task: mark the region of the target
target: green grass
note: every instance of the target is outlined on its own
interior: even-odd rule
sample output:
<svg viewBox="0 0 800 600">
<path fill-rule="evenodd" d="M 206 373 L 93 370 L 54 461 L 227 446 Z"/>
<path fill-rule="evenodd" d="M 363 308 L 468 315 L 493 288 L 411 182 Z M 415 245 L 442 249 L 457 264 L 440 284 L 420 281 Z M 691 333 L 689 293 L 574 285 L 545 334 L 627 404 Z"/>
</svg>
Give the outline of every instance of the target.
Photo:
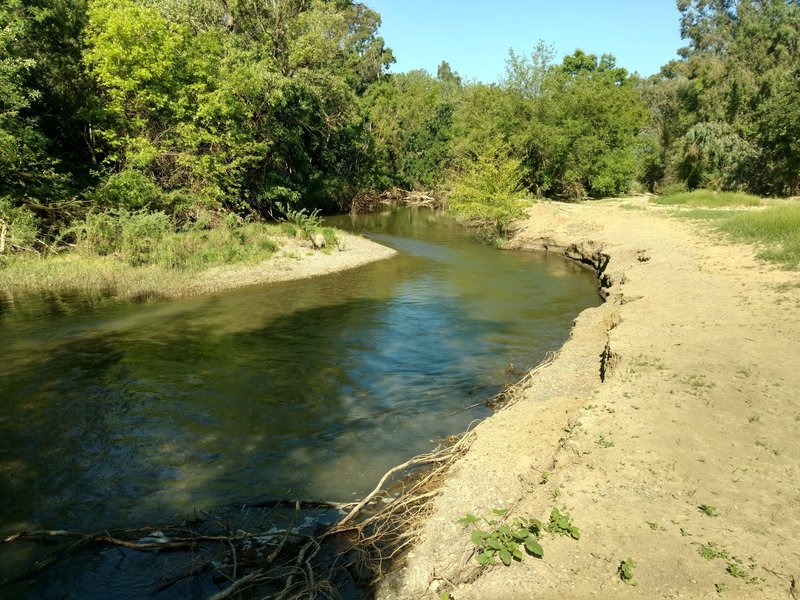
<svg viewBox="0 0 800 600">
<path fill-rule="evenodd" d="M 175 232 L 168 230 L 160 234 L 139 237 L 132 248 L 123 243 L 107 254 L 100 254 L 86 241 L 79 241 L 76 248 L 56 255 L 47 256 L 25 253 L 0 257 L 0 290 L 11 294 L 53 292 L 71 292 L 143 299 L 182 295 L 186 290 L 197 289 L 198 274 L 214 267 L 254 264 L 267 260 L 279 247 L 278 239 L 288 237 L 280 226 L 255 223 L 245 223 L 237 226 L 223 226 Z"/>
<path fill-rule="evenodd" d="M 732 196 L 750 198 L 761 203 L 762 208 L 758 210 L 716 210 L 712 208 L 696 208 L 672 212 L 673 217 L 696 220 L 704 222 L 714 229 L 728 235 L 731 240 L 753 244 L 759 249 L 757 256 L 762 259 L 779 264 L 788 269 L 796 269 L 800 267 L 800 202 L 793 200 L 765 200 L 742 194 L 728 194 Z M 670 199 L 696 195 L 700 198 L 706 198 L 715 193 L 694 191 L 688 194 L 679 194 L 653 200 L 663 204 L 668 204 Z M 736 206 L 727 200 L 720 200 L 717 206 Z M 758 206 L 757 204 L 747 204 L 741 203 L 737 206 Z M 698 206 L 684 203 L 683 206 Z M 682 205 L 678 201 L 672 205 Z M 720 193 L 715 196 L 727 195 Z"/>
<path fill-rule="evenodd" d="M 766 260 L 779 263 L 788 268 L 796 269 L 800 264 L 800 202 L 789 202 L 762 210 L 736 214 L 718 222 L 717 227 L 736 240 L 756 244 L 761 248 L 758 256 Z"/>
<path fill-rule="evenodd" d="M 672 211 L 672 216 L 681 219 L 685 219 L 707 221 L 719 221 L 728 219 L 734 214 L 740 214 L 744 211 L 709 209 L 708 209 L 697 208 L 677 211 Z"/>
<path fill-rule="evenodd" d="M 741 192 L 718 192 L 706 190 L 695 190 L 690 192 L 685 192 L 672 194 L 651 198 L 651 202 L 661 205 L 694 207 L 699 208 L 718 208 L 731 207 L 764 206 L 764 199 Z"/>
</svg>

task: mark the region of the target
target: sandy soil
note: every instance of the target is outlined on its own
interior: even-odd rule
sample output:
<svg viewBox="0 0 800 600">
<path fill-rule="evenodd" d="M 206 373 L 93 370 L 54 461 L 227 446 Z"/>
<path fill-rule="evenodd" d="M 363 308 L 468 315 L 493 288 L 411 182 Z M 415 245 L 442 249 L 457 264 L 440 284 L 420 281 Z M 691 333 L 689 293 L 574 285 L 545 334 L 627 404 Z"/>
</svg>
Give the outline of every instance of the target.
<svg viewBox="0 0 800 600">
<path fill-rule="evenodd" d="M 518 401 L 478 426 L 476 440 L 448 477 L 405 567 L 382 583 L 379 598 L 437 598 L 444 590 L 457 600 L 539 598 L 797 598 L 800 574 L 800 274 L 758 262 L 752 247 L 726 243 L 692 223 L 669 217 L 667 212 L 639 199 L 574 205 L 537 203 L 513 241 L 514 248 L 562 253 L 596 269 L 608 301 L 579 315 L 570 338 L 553 363 L 540 370 Z M 581 533 L 580 540 L 543 534 L 544 559 L 483 568 L 476 564 L 468 527 L 455 522 L 466 513 L 485 515 L 500 507 L 547 522 L 552 507 L 566 508 Z M 633 585 L 624 583 L 617 574 L 620 563 L 630 557 L 635 563 Z M 714 559 L 700 556 L 703 544 Z"/>
<path fill-rule="evenodd" d="M 180 295 L 190 295 L 217 291 L 249 285 L 301 279 L 329 274 L 358 267 L 368 263 L 393 257 L 398 253 L 394 250 L 359 236 L 338 232 L 341 243 L 340 248 L 327 253 L 320 250 L 313 250 L 309 243 L 296 240 L 282 240 L 280 250 L 268 260 L 255 265 L 237 265 L 213 268 L 200 273 L 196 279 L 182 289 Z"/>
</svg>

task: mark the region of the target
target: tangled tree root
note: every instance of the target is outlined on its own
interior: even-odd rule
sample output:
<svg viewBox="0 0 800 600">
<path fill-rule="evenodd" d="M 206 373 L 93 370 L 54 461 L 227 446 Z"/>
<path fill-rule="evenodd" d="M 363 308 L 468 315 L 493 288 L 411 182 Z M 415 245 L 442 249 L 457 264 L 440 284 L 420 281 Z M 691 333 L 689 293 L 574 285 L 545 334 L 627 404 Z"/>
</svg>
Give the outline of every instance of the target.
<svg viewBox="0 0 800 600">
<path fill-rule="evenodd" d="M 254 505 L 229 507 L 238 510 L 293 510 L 288 525 L 281 529 L 270 527 L 268 531 L 233 529 L 228 523 L 208 516 L 195 518 L 178 526 L 132 528 L 89 533 L 60 530 L 25 531 L 4 537 L 2 544 L 30 542 L 57 544 L 57 548 L 23 573 L 0 582 L 0 586 L 7 586 L 30 579 L 59 561 L 89 548 L 118 547 L 121 551 L 191 553 L 191 567 L 159 580 L 158 591 L 164 590 L 188 578 L 210 576 L 221 590 L 209 596 L 209 600 L 223 600 L 227 598 L 271 598 L 283 600 L 337 596 L 343 588 L 363 589 L 377 582 L 396 565 L 416 539 L 419 527 L 430 510 L 430 502 L 437 495 L 441 480 L 450 467 L 469 447 L 473 433 L 449 439 L 451 443 L 428 454 L 420 455 L 388 471 L 370 494 L 357 503 L 345 504 L 313 500 L 269 501 Z M 343 516 L 330 525 L 319 526 L 309 534 L 294 526 L 301 511 L 309 509 L 323 511 L 338 510 Z"/>
</svg>

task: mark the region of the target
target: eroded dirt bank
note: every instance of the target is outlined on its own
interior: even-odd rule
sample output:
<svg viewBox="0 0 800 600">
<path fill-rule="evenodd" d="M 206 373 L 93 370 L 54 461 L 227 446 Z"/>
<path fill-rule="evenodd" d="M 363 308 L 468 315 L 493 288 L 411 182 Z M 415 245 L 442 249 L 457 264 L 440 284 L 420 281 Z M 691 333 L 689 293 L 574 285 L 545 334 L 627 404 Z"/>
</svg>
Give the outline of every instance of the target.
<svg viewBox="0 0 800 600">
<path fill-rule="evenodd" d="M 756 260 L 752 247 L 724 243 L 691 224 L 669 217 L 642 199 L 573 205 L 538 203 L 512 243 L 517 249 L 554 251 L 593 265 L 603 284 L 607 303 L 580 314 L 570 338 L 553 363 L 541 369 L 518 402 L 478 426 L 476 441 L 448 477 L 405 568 L 381 583 L 379 598 L 437 598 L 445 590 L 456 600 L 534 598 L 792 598 L 800 594 L 794 579 L 800 577 L 800 283 L 800 274 L 785 272 Z M 552 507 L 565 508 L 581 531 L 580 541 L 543 534 L 544 559 L 484 568 L 475 563 L 469 528 L 456 522 L 465 512 L 488 516 L 493 508 L 511 508 L 511 514 L 548 519 Z M 635 585 L 624 584 L 617 571 L 621 561 L 631 558 Z"/>
</svg>

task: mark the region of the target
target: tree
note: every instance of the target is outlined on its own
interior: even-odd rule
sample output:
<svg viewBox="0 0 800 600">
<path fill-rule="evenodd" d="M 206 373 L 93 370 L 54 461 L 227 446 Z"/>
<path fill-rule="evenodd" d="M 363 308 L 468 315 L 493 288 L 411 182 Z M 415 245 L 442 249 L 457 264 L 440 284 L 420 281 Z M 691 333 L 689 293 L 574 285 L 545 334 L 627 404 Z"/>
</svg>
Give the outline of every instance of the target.
<svg viewBox="0 0 800 600">
<path fill-rule="evenodd" d="M 761 194 L 790 194 L 800 192 L 800 157 L 796 143 L 800 113 L 797 101 L 797 90 L 800 83 L 800 35 L 800 6 L 796 1 L 776 0 L 681 0 L 678 5 L 681 12 L 681 33 L 690 44 L 680 52 L 684 59 L 674 67 L 687 82 L 680 100 L 683 139 L 676 139 L 669 150 L 672 173 L 687 180 L 690 185 L 710 185 L 727 189 L 745 188 Z M 711 155 L 718 150 L 728 155 L 725 160 L 712 159 Z"/>
<path fill-rule="evenodd" d="M 573 54 L 564 58 L 562 64 L 548 72 L 527 131 L 527 165 L 531 172 L 536 192 L 572 197 L 613 195 L 627 191 L 637 173 L 636 148 L 637 138 L 645 122 L 646 111 L 634 79 L 624 69 L 617 67 L 615 59 L 609 55 L 598 57 L 578 50 Z"/>
</svg>

